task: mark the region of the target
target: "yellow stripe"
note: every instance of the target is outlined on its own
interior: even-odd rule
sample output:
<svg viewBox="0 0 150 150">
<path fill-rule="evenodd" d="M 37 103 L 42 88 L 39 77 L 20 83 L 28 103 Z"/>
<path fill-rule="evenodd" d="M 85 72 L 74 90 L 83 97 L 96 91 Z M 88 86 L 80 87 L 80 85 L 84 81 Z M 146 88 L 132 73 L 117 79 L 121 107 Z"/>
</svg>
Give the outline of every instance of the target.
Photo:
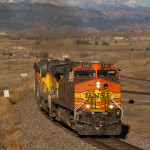
<svg viewBox="0 0 150 150">
<path fill-rule="evenodd" d="M 121 97 L 121 93 L 114 93 L 114 99 L 120 99 Z"/>
<path fill-rule="evenodd" d="M 83 100 L 83 93 L 75 93 L 74 96 L 76 99 L 81 99 L 82 98 Z"/>
<path fill-rule="evenodd" d="M 96 105 L 96 108 L 101 108 L 101 107 L 104 107 L 105 105 Z M 76 105 L 79 105 L 80 103 L 79 102 L 75 102 Z M 117 104 L 122 104 L 120 102 L 117 102 Z M 109 103 L 109 104 L 113 104 L 114 105 L 114 103 Z M 83 105 L 86 105 L 86 104 L 83 104 Z M 91 106 L 94 107 L 94 105 Z M 107 105 L 106 106 L 107 106 Z"/>
<path fill-rule="evenodd" d="M 74 96 L 75 99 L 83 99 L 83 93 L 85 98 L 85 93 L 90 93 L 88 92 L 84 91 L 86 92 L 80 93 L 75 93 Z M 113 93 L 113 98 L 116 99 L 120 99 L 121 97 L 121 93 Z M 98 94 L 98 92 L 95 92 L 95 94 Z M 99 99 L 98 97 L 97 99 Z"/>
</svg>

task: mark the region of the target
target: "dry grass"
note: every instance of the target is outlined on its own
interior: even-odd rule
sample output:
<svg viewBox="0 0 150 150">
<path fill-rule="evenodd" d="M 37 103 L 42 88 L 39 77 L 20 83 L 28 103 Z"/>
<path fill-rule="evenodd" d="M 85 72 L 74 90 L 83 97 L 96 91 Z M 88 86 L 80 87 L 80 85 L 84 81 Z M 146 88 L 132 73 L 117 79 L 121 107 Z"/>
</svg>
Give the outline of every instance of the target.
<svg viewBox="0 0 150 150">
<path fill-rule="evenodd" d="M 13 103 L 17 103 L 17 102 L 21 101 L 24 96 L 24 95 L 28 94 L 28 93 L 31 88 L 32 90 L 34 86 L 34 82 L 33 79 L 29 79 L 31 80 L 28 80 L 22 83 L 22 86 L 14 89 L 15 88 L 10 88 L 10 96 L 9 101 Z M 8 99 L 7 100 L 8 102 Z"/>
<path fill-rule="evenodd" d="M 26 148 L 24 144 L 23 147 L 18 137 L 16 136 L 7 136 L 4 141 L 4 142 L 6 146 L 7 150 L 26 150 Z"/>
<path fill-rule="evenodd" d="M 123 122 L 124 124 L 128 124 L 130 127 L 130 129 L 143 134 L 145 137 L 150 138 L 150 125 L 149 127 L 150 121 L 150 115 L 149 117 L 150 111 L 150 106 L 142 105 L 130 104 L 122 102 L 122 106 L 124 110 L 124 117 Z"/>
<path fill-rule="evenodd" d="M 9 100 L 2 97 L 0 97 L 0 134 L 1 138 L 0 147 L 1 149 L 2 147 L 6 149 L 13 150 L 14 146 L 12 147 L 10 147 L 11 143 L 9 144 L 10 137 L 8 141 L 8 135 L 16 131 L 17 129 L 16 125 L 18 122 L 19 121 L 16 115 L 15 114 L 15 110 L 13 106 L 12 105 Z M 17 139 L 16 141 L 14 138 L 13 143 L 17 143 Z M 16 147 L 14 150 L 16 149 L 17 150 Z M 7 136 L 7 141 L 6 139 Z"/>
<path fill-rule="evenodd" d="M 23 96 L 27 94 L 30 88 L 33 88 L 33 81 L 32 79 L 27 82 L 29 83 L 25 82 L 25 84 L 23 86 L 15 89 L 10 89 L 11 96 L 10 96 L 10 100 L 5 98 L 4 97 L 0 97 L 0 136 L 4 137 L 3 138 L 3 139 L 0 143 L 0 147 L 3 147 L 8 150 L 24 150 L 26 149 L 24 145 L 23 147 L 20 141 L 19 138 L 20 137 L 11 136 L 11 133 L 13 133 L 17 130 L 17 126 L 16 126 L 19 120 L 18 119 L 15 113 L 15 110 L 13 104 L 11 102 L 12 102 L 15 103 L 20 102 L 18 101 L 22 100 Z"/>
<path fill-rule="evenodd" d="M 27 84 L 22 87 L 17 88 L 13 90 L 12 91 L 12 95 L 11 93 L 10 100 L 14 103 L 16 103 L 20 101 L 21 99 L 22 101 L 23 96 L 28 93 L 28 88 Z"/>
<path fill-rule="evenodd" d="M 12 131 L 13 131 L 14 128 L 15 130 L 15 126 L 18 122 L 18 119 L 15 115 L 15 111 L 13 106 L 12 105 L 9 101 L 9 100 L 2 97 L 0 97 L 0 122 L 1 124 L 0 129 L 0 133 L 5 134 L 5 132 Z"/>
<path fill-rule="evenodd" d="M 134 77 L 144 79 L 150 79 L 150 68 L 147 67 L 150 62 L 150 58 L 147 59 L 133 60 L 128 61 L 128 60 L 121 61 L 119 62 L 115 65 L 116 67 L 121 69 L 121 70 L 120 74 L 126 76 L 130 77 Z"/>
<path fill-rule="evenodd" d="M 127 83 L 128 82 L 123 82 L 122 80 L 121 84 L 121 88 L 122 90 L 133 91 L 142 92 L 143 90 L 143 89 L 136 85 Z"/>
</svg>

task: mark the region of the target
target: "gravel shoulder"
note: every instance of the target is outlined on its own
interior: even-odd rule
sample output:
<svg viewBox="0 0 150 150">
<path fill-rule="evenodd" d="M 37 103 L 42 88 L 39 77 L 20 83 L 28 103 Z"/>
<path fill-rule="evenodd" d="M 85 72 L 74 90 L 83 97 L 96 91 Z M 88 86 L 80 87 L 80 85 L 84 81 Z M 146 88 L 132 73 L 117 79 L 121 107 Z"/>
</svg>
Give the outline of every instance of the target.
<svg viewBox="0 0 150 150">
<path fill-rule="evenodd" d="M 15 134 L 21 138 L 21 142 L 26 144 L 26 149 L 29 150 L 63 150 L 61 149 L 68 150 L 84 150 L 98 150 L 97 148 L 90 145 L 76 137 L 65 131 L 59 127 L 54 124 L 53 122 L 48 120 L 39 110 L 37 106 L 36 99 L 34 98 L 34 94 L 32 91 L 29 95 L 25 96 L 23 100 L 16 105 L 17 115 L 19 116 L 20 120 L 20 124 L 18 125 L 19 129 Z"/>
<path fill-rule="evenodd" d="M 124 119 L 125 119 L 127 111 L 128 110 L 129 112 L 132 107 L 136 107 L 137 109 L 135 109 L 136 112 L 134 112 L 131 114 L 130 115 L 132 118 L 132 122 L 136 122 L 137 117 L 142 117 L 137 113 L 145 113 L 146 117 L 143 123 L 142 120 L 144 118 L 139 118 L 138 120 L 142 122 L 141 131 L 135 131 L 129 129 L 129 132 L 126 137 L 124 141 L 125 141 L 132 144 L 142 148 L 145 150 L 150 150 L 150 135 L 149 138 L 145 136 L 142 133 L 142 128 L 147 128 L 145 127 L 149 126 L 150 115 L 149 114 L 149 110 L 144 110 L 146 108 L 144 107 L 148 108 L 146 107 L 150 108 L 150 95 L 146 95 L 132 94 L 122 93 L 122 107 L 124 107 L 124 105 L 128 106 L 128 109 L 126 111 L 124 109 Z M 128 104 L 128 101 L 132 99 L 136 102 L 133 104 Z M 143 110 L 143 112 L 139 111 L 138 108 L 144 109 Z M 146 129 L 148 136 L 148 129 Z"/>
</svg>

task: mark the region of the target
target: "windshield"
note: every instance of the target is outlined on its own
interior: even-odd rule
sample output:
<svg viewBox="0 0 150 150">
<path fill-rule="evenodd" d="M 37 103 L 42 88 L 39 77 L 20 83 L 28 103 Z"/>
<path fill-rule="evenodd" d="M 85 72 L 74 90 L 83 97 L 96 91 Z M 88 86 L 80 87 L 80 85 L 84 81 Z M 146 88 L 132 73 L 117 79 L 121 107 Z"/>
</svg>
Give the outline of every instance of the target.
<svg viewBox="0 0 150 150">
<path fill-rule="evenodd" d="M 98 77 L 103 77 L 112 78 L 116 78 L 117 76 L 117 71 L 115 70 L 98 70 L 97 74 L 98 72 Z"/>
<path fill-rule="evenodd" d="M 95 70 L 75 70 L 74 76 L 77 77 L 95 77 Z"/>
</svg>

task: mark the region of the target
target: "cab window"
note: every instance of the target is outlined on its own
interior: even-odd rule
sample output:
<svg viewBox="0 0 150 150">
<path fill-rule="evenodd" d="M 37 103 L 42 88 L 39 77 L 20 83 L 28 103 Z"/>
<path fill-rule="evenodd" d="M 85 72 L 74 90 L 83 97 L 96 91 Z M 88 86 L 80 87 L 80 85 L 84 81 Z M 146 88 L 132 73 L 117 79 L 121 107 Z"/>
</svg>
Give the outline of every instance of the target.
<svg viewBox="0 0 150 150">
<path fill-rule="evenodd" d="M 99 70 L 97 71 L 98 77 L 103 77 L 112 78 L 116 78 L 117 76 L 117 71 L 115 70 Z"/>
<path fill-rule="evenodd" d="M 95 77 L 95 70 L 76 70 L 74 74 L 75 77 Z"/>
<path fill-rule="evenodd" d="M 41 77 L 46 77 L 46 71 L 47 70 L 43 69 L 41 71 Z"/>
</svg>

